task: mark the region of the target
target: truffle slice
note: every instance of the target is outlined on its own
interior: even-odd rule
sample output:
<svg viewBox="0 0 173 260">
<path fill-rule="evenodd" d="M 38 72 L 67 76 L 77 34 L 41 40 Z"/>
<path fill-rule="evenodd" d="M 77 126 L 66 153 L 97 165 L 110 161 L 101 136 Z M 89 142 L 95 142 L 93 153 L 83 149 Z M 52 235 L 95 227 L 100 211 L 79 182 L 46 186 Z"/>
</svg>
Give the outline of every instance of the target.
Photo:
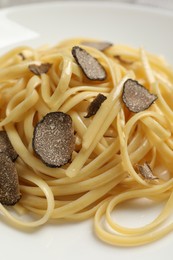
<svg viewBox="0 0 173 260">
<path fill-rule="evenodd" d="M 123 89 L 123 93 L 122 97 L 123 101 L 128 109 L 133 112 L 137 113 L 145 110 L 148 109 L 157 98 L 157 96 L 155 95 L 150 93 L 144 86 L 140 85 L 137 81 L 130 79 L 128 79 L 124 84 Z"/>
<path fill-rule="evenodd" d="M 21 51 L 18 55 L 20 56 L 22 60 L 25 60 L 26 59 L 23 53 Z"/>
<path fill-rule="evenodd" d="M 102 65 L 99 63 L 97 59 L 96 59 L 83 49 L 78 46 L 74 46 L 72 49 L 72 54 L 77 63 L 81 68 L 84 73 L 88 79 L 92 80 L 96 80 L 101 81 L 106 79 L 106 72 Z"/>
<path fill-rule="evenodd" d="M 104 42 L 100 41 L 101 42 L 94 42 L 85 41 L 81 42 L 81 45 L 83 45 L 95 48 L 100 51 L 103 51 L 112 46 L 112 43 L 108 42 Z"/>
<path fill-rule="evenodd" d="M 155 176 L 154 176 L 152 171 L 149 165 L 150 164 L 145 163 L 142 165 L 137 165 L 137 169 L 138 168 L 140 174 L 147 180 L 155 180 L 159 178 Z"/>
<path fill-rule="evenodd" d="M 17 159 L 18 155 L 11 144 L 11 143 L 7 135 L 6 131 L 0 131 L 0 153 L 2 153 L 2 152 L 9 156 L 13 162 Z"/>
<path fill-rule="evenodd" d="M 96 114 L 99 109 L 101 105 L 106 99 L 107 97 L 102 94 L 99 93 L 96 97 L 90 104 L 88 108 L 88 112 L 86 116 L 84 117 L 87 118 L 88 118 Z"/>
<path fill-rule="evenodd" d="M 48 72 L 49 70 L 52 65 L 53 64 L 47 63 L 42 63 L 41 65 L 31 64 L 28 66 L 29 70 L 36 75 L 40 75 Z"/>
<path fill-rule="evenodd" d="M 115 55 L 114 57 L 118 60 L 120 60 L 118 61 L 127 65 L 129 65 L 133 64 L 133 61 L 131 61 L 124 59 L 119 55 Z"/>
<path fill-rule="evenodd" d="M 17 171 L 15 167 L 15 165 L 8 156 L 4 153 L 0 152 L 0 196 L 0 203 L 3 203 L 1 204 L 11 206 L 15 204 L 20 200 L 21 196 L 19 189 L 19 185 Z"/>
<path fill-rule="evenodd" d="M 50 167 L 59 167 L 68 163 L 71 159 L 72 153 L 74 149 L 75 141 L 74 132 L 72 126 L 72 121 L 71 117 L 67 114 L 62 112 L 52 112 L 44 116 L 42 120 L 38 122 L 34 130 L 33 139 L 33 148 L 35 152 L 46 165 Z"/>
</svg>

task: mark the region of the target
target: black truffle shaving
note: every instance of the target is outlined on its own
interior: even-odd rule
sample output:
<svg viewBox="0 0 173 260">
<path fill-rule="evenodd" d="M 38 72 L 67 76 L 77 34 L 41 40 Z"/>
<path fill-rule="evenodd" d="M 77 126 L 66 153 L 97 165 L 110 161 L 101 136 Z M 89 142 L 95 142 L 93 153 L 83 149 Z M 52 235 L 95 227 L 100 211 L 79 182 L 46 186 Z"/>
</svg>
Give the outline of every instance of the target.
<svg viewBox="0 0 173 260">
<path fill-rule="evenodd" d="M 23 53 L 22 52 L 18 54 L 21 58 L 23 60 L 25 60 L 26 59 Z"/>
<path fill-rule="evenodd" d="M 8 156 L 4 153 L 0 152 L 0 196 L 0 203 L 2 203 L 4 205 L 10 206 L 14 205 L 20 200 L 21 196 L 19 189 L 19 184 L 17 172 L 15 165 Z"/>
<path fill-rule="evenodd" d="M 7 135 L 6 131 L 0 131 L 0 153 L 2 153 L 2 152 L 9 156 L 13 162 L 17 159 L 18 155 L 14 149 Z"/>
<path fill-rule="evenodd" d="M 118 61 L 127 65 L 129 65 L 133 64 L 133 61 L 126 60 L 124 59 L 119 55 L 115 55 L 114 57 L 118 60 L 120 60 Z"/>
<path fill-rule="evenodd" d="M 140 174 L 145 178 L 143 179 L 150 180 L 155 180 L 159 178 L 155 176 L 154 176 L 152 171 L 148 163 L 144 163 L 143 165 L 137 165 L 138 170 Z"/>
<path fill-rule="evenodd" d="M 80 43 L 82 44 L 80 45 L 84 45 L 87 46 L 92 47 L 100 51 L 104 51 L 113 45 L 112 43 L 108 42 L 101 42 L 103 41 L 97 42 L 84 41 Z"/>
<path fill-rule="evenodd" d="M 150 93 L 144 86 L 140 85 L 137 81 L 130 79 L 128 79 L 124 84 L 123 88 L 123 92 L 122 99 L 128 109 L 133 112 L 136 113 L 143 111 L 149 108 L 157 98 L 157 96 L 153 94 Z"/>
<path fill-rule="evenodd" d="M 88 118 L 96 114 L 99 109 L 101 105 L 106 99 L 107 97 L 102 94 L 99 93 L 96 97 L 90 104 L 88 108 L 88 112 L 86 116 L 84 117 L 87 118 Z"/>
<path fill-rule="evenodd" d="M 99 63 L 97 59 L 96 59 L 83 49 L 78 46 L 74 46 L 72 49 L 72 54 L 77 63 L 80 67 L 87 78 L 91 80 L 95 80 L 102 81 L 106 79 L 106 72 L 102 65 Z"/>
<path fill-rule="evenodd" d="M 72 125 L 72 121 L 71 117 L 67 114 L 62 112 L 52 112 L 44 116 L 42 120 L 38 122 L 34 130 L 33 138 L 32 142 L 34 151 L 47 166 L 52 167 L 59 167 L 64 165 L 68 163 L 71 159 L 72 153 L 74 149 L 75 141 L 74 131 Z"/>
<path fill-rule="evenodd" d="M 39 76 L 42 74 L 47 73 L 52 65 L 53 64 L 47 63 L 42 63 L 41 65 L 31 64 L 28 66 L 29 70 L 36 75 L 40 75 Z"/>
</svg>

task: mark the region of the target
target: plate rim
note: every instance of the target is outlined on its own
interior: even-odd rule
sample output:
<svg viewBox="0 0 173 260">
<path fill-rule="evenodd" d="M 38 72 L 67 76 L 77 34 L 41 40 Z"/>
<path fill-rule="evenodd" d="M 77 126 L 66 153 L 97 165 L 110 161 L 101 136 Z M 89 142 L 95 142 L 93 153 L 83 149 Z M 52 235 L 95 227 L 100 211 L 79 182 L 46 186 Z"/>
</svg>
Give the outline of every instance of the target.
<svg viewBox="0 0 173 260">
<path fill-rule="evenodd" d="M 123 9 L 127 9 L 131 11 L 135 11 L 151 13 L 159 15 L 164 15 L 173 17 L 173 9 L 171 10 L 165 7 L 166 8 L 164 8 L 157 6 L 144 4 L 136 3 L 120 2 L 120 0 L 115 2 L 114 0 L 106 0 L 108 1 L 102 0 L 88 0 L 90 1 L 85 0 L 83 1 L 79 0 L 65 1 L 61 0 L 57 1 L 54 0 L 48 1 L 49 0 L 41 2 L 36 2 L 11 6 L 5 7 L 0 9 L 0 17 L 1 19 L 1 15 L 8 13 L 9 11 L 26 9 L 35 7 L 36 8 L 41 7 L 45 8 L 49 6 L 58 6 L 70 8 L 72 6 L 76 6 L 80 7 L 85 6 L 98 6 L 103 8 L 104 7 L 110 7 Z"/>
<path fill-rule="evenodd" d="M 25 9 L 25 11 L 28 7 L 32 9 L 32 8 L 39 7 L 41 6 L 45 8 L 48 6 L 58 6 L 70 8 L 72 6 L 78 5 L 79 7 L 86 6 L 96 6 L 100 5 L 103 9 L 104 5 L 106 8 L 106 6 L 110 8 L 115 7 L 115 9 L 119 8 L 123 10 L 133 10 L 142 12 L 147 13 L 152 13 L 165 16 L 169 15 L 172 19 L 173 17 L 173 12 L 168 10 L 161 10 L 163 9 L 147 6 L 139 5 L 126 3 L 114 2 L 109 0 L 105 2 L 93 1 L 82 1 L 82 2 L 78 0 L 65 2 L 61 0 L 56 2 L 54 1 L 39 3 L 33 3 L 22 5 L 14 6 L 6 8 L 0 10 L 0 20 L 1 18 L 1 14 L 5 14 L 12 11 L 17 11 Z M 158 244 L 159 246 L 161 241 L 162 243 L 162 240 L 158 240 L 160 241 L 156 242 L 156 246 L 154 244 L 155 249 Z M 141 256 L 141 254 L 137 249 L 137 256 Z M 111 252 L 115 249 L 116 252 L 116 247 L 113 247 L 113 249 Z M 55 256 L 52 252 L 50 256 Z M 140 247 L 140 248 L 145 250 L 145 248 L 144 247 Z M 135 254 L 134 259 L 134 260 L 137 259 Z M 146 249 L 148 248 L 148 251 L 150 247 L 147 246 Z M 125 258 L 123 253 L 123 259 Z M 80 259 L 77 256 L 76 259 Z M 93 222 L 93 219 L 89 219 L 92 220 Z M 127 252 L 126 248 L 125 251 Z M 150 259 L 150 255 L 149 258 L 147 259 Z M 62 255 L 59 256 L 62 257 Z M 131 252 L 133 251 L 128 251 Z"/>
</svg>

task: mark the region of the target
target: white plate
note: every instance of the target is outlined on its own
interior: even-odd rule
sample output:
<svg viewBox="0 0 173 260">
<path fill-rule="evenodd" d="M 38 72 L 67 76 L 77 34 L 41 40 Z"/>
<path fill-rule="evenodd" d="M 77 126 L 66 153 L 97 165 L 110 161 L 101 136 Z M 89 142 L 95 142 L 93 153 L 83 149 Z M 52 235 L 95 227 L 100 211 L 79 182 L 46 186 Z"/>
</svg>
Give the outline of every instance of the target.
<svg viewBox="0 0 173 260">
<path fill-rule="evenodd" d="M 0 54 L 14 46 L 26 44 L 34 46 L 38 46 L 47 43 L 53 44 L 65 38 L 78 36 L 99 38 L 118 43 L 123 43 L 132 45 L 138 47 L 142 45 L 149 51 L 164 55 L 169 61 L 173 63 L 173 47 L 172 43 L 173 13 L 166 11 L 128 5 L 116 4 L 112 2 L 88 2 L 80 3 L 62 2 L 56 3 L 37 4 L 6 9 L 0 11 Z M 129 257 L 134 260 L 155 259 L 159 260 L 164 259 L 168 260 L 173 258 L 172 243 L 173 245 L 173 233 L 159 241 L 145 246 L 134 248 L 120 248 L 107 245 L 98 240 L 94 234 L 93 229 L 93 222 L 91 220 L 81 223 L 57 225 L 47 225 L 38 230 L 33 233 L 25 233 L 13 229 L 1 221 L 0 224 L 0 233 L 1 249 L 0 260 L 19 259 L 29 260 L 33 259 L 50 260 L 58 259 L 62 260 L 97 259 L 101 260 L 110 259 L 127 260 Z M 128 208 L 119 212 L 118 219 L 122 224 L 133 225 L 142 225 L 147 221 L 151 220 L 158 212 L 159 207 L 150 207 L 149 211 L 145 209 L 137 209 L 133 208 L 133 212 Z"/>
</svg>

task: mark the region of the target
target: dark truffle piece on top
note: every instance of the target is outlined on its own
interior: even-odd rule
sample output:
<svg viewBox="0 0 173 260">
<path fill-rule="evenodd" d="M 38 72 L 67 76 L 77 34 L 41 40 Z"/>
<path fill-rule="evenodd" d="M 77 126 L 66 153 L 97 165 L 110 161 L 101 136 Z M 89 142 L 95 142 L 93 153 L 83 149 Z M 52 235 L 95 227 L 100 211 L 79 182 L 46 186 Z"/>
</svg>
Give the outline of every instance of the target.
<svg viewBox="0 0 173 260">
<path fill-rule="evenodd" d="M 14 149 L 7 135 L 6 131 L 0 131 L 0 153 L 2 152 L 9 156 L 13 162 L 17 159 L 18 155 Z"/>
<path fill-rule="evenodd" d="M 145 178 L 143 179 L 150 180 L 155 180 L 159 178 L 155 176 L 154 176 L 152 171 L 151 168 L 148 163 L 144 163 L 143 165 L 137 165 L 138 170 L 140 174 Z"/>
<path fill-rule="evenodd" d="M 11 206 L 15 204 L 20 200 L 21 196 L 19 189 L 19 184 L 17 172 L 15 165 L 9 157 L 4 153 L 0 152 L 0 196 L 0 203 L 2 203 L 4 205 Z"/>
<path fill-rule="evenodd" d="M 124 59 L 119 55 L 115 55 L 114 58 L 116 58 L 119 62 L 124 64 L 125 65 L 129 65 L 133 64 L 133 61 L 128 60 Z"/>
<path fill-rule="evenodd" d="M 124 84 L 123 88 L 123 92 L 122 99 L 128 109 L 133 112 L 136 113 L 143 111 L 149 108 L 157 98 L 157 96 L 153 94 L 152 94 L 143 86 L 139 84 L 136 80 L 128 79 Z"/>
<path fill-rule="evenodd" d="M 87 118 L 88 118 L 96 114 L 99 109 L 101 105 L 106 99 L 107 97 L 100 93 L 96 96 L 96 97 L 90 104 L 88 108 L 88 112 L 86 116 L 84 117 Z"/>
<path fill-rule="evenodd" d="M 96 59 L 91 55 L 83 49 L 78 46 L 74 46 L 72 49 L 72 54 L 77 63 L 80 67 L 88 79 L 93 80 L 101 81 L 105 80 L 107 75 L 105 70 L 103 66 L 99 63 L 97 59 Z"/>
<path fill-rule="evenodd" d="M 68 163 L 71 159 L 72 153 L 74 149 L 75 141 L 74 131 L 72 125 L 72 121 L 71 117 L 67 114 L 62 112 L 53 112 L 46 114 L 40 122 L 38 122 L 34 130 L 33 139 L 33 148 L 35 152 L 46 165 L 50 167 L 59 167 Z"/>
<path fill-rule="evenodd" d="M 18 55 L 20 56 L 22 60 L 25 60 L 26 59 L 23 53 L 21 51 Z"/>
<path fill-rule="evenodd" d="M 42 63 L 41 65 L 31 64 L 28 66 L 29 70 L 36 75 L 40 75 L 39 76 L 42 74 L 47 73 L 52 65 L 53 64 L 47 63 Z"/>
<path fill-rule="evenodd" d="M 100 51 L 103 51 L 107 49 L 113 45 L 112 43 L 108 42 L 100 41 L 98 42 L 84 41 L 80 43 L 82 44 L 80 45 L 83 45 L 95 48 Z"/>
</svg>

